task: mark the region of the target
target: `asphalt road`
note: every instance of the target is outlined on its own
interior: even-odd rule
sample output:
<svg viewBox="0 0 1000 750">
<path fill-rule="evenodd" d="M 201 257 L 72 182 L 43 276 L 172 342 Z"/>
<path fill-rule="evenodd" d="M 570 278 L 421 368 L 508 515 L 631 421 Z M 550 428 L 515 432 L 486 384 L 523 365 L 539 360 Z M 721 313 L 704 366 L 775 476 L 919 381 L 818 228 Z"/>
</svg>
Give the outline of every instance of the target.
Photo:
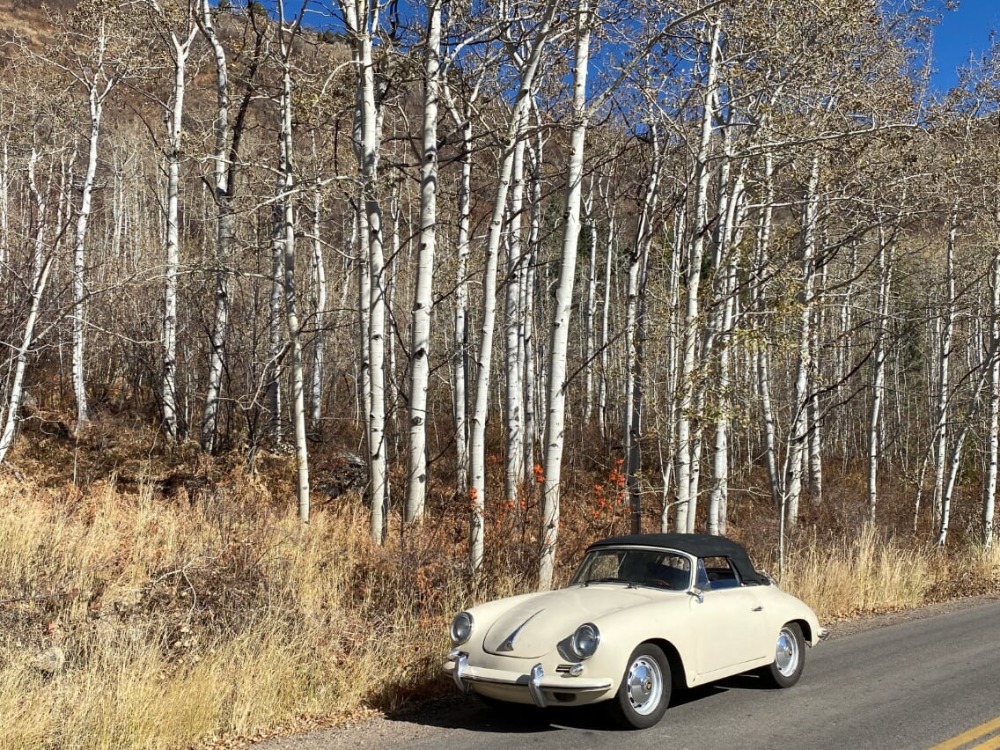
<svg viewBox="0 0 1000 750">
<path fill-rule="evenodd" d="M 526 748 L 584 750 L 607 748 L 697 750 L 790 748 L 794 750 L 929 749 L 945 742 L 940 750 L 1000 748 L 1000 602 L 993 601 L 978 606 L 837 637 L 808 651 L 804 677 L 794 689 L 777 691 L 762 689 L 752 677 L 741 677 L 675 695 L 662 723 L 650 730 L 626 732 L 613 730 L 597 708 L 538 712 L 530 708 L 510 721 L 467 699 L 403 719 L 387 719 L 351 730 L 332 731 L 264 743 L 261 750 L 361 750 L 365 748 L 490 749 Z"/>
</svg>

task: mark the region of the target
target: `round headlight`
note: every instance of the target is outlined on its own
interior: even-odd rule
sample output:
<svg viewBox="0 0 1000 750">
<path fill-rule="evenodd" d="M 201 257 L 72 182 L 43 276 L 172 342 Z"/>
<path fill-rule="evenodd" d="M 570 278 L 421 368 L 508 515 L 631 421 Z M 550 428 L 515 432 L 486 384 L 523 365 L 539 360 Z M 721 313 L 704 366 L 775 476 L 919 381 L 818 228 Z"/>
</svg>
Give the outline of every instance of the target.
<svg viewBox="0 0 1000 750">
<path fill-rule="evenodd" d="M 592 623 L 585 623 L 578 628 L 572 637 L 571 642 L 572 649 L 576 657 L 581 660 L 591 657 L 597 650 L 600 640 L 600 633 L 596 625 Z"/>
<path fill-rule="evenodd" d="M 457 646 L 465 643 L 470 638 L 474 623 L 472 615 L 467 612 L 461 612 L 452 620 L 450 631 L 451 638 L 453 645 Z"/>
</svg>

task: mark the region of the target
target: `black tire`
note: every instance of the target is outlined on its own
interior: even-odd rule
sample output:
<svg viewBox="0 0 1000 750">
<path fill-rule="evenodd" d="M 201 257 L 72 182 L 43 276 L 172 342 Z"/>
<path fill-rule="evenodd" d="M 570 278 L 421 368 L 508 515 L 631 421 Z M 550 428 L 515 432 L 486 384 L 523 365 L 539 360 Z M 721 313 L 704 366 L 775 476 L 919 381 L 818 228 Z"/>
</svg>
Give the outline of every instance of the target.
<svg viewBox="0 0 1000 750">
<path fill-rule="evenodd" d="M 775 660 L 769 665 L 760 669 L 759 673 L 769 687 L 778 689 L 791 687 L 799 681 L 805 665 L 805 642 L 801 628 L 797 623 L 792 622 L 784 624 L 778 633 L 775 643 Z"/>
<path fill-rule="evenodd" d="M 653 644 L 645 643 L 638 646 L 629 657 L 622 680 L 616 695 L 611 704 L 615 719 L 626 728 L 643 729 L 656 725 L 662 718 L 669 704 L 672 686 L 672 676 L 669 662 L 661 649 Z"/>
</svg>

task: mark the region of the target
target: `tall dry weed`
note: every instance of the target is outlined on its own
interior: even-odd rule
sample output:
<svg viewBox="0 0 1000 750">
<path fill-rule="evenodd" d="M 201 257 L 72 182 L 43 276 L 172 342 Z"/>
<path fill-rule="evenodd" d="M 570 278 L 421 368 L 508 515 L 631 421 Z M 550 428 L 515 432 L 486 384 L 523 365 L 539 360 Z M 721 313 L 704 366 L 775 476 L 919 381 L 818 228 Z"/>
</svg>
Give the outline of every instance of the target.
<svg viewBox="0 0 1000 750">
<path fill-rule="evenodd" d="M 933 552 L 882 535 L 876 527 L 869 525 L 852 538 L 821 542 L 815 535 L 800 541 L 788 554 L 781 584 L 787 590 L 810 604 L 821 619 L 844 617 L 865 613 L 911 607 L 921 604 L 937 579 Z"/>
<path fill-rule="evenodd" d="M 316 513 L 309 527 L 303 527 L 292 514 L 276 511 L 250 479 L 240 477 L 194 505 L 164 502 L 145 486 L 135 495 L 121 495 L 108 484 L 81 498 L 70 492 L 24 492 L 20 486 L 0 483 L 0 750 L 29 747 L 94 748 L 183 748 L 220 735 L 253 735 L 308 715 L 344 716 L 364 705 L 391 708 L 438 681 L 449 614 L 464 605 L 465 586 L 436 541 L 372 545 L 361 503 L 346 503 L 334 511 Z M 66 666 L 49 674 L 39 668 L 37 656 L 54 648 L 62 654 Z"/>
</svg>

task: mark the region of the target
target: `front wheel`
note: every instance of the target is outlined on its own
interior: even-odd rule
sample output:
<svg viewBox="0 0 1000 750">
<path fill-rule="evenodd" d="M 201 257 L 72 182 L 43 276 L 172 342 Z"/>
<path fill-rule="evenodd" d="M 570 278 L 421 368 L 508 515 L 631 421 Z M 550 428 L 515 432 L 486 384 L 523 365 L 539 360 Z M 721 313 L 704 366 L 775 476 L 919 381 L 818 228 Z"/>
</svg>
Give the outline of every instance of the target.
<svg viewBox="0 0 1000 750">
<path fill-rule="evenodd" d="M 805 662 L 805 644 L 800 625 L 793 622 L 784 624 L 778 634 L 775 646 L 775 661 L 760 670 L 760 674 L 771 687 L 778 688 L 787 688 L 797 684 L 802 674 Z"/>
<path fill-rule="evenodd" d="M 671 692 L 671 672 L 669 664 L 662 650 L 657 645 L 646 643 L 638 646 L 629 657 L 623 678 L 615 698 L 612 703 L 618 721 L 627 727 L 641 729 L 652 727 L 660 721 L 669 704 Z"/>
</svg>

